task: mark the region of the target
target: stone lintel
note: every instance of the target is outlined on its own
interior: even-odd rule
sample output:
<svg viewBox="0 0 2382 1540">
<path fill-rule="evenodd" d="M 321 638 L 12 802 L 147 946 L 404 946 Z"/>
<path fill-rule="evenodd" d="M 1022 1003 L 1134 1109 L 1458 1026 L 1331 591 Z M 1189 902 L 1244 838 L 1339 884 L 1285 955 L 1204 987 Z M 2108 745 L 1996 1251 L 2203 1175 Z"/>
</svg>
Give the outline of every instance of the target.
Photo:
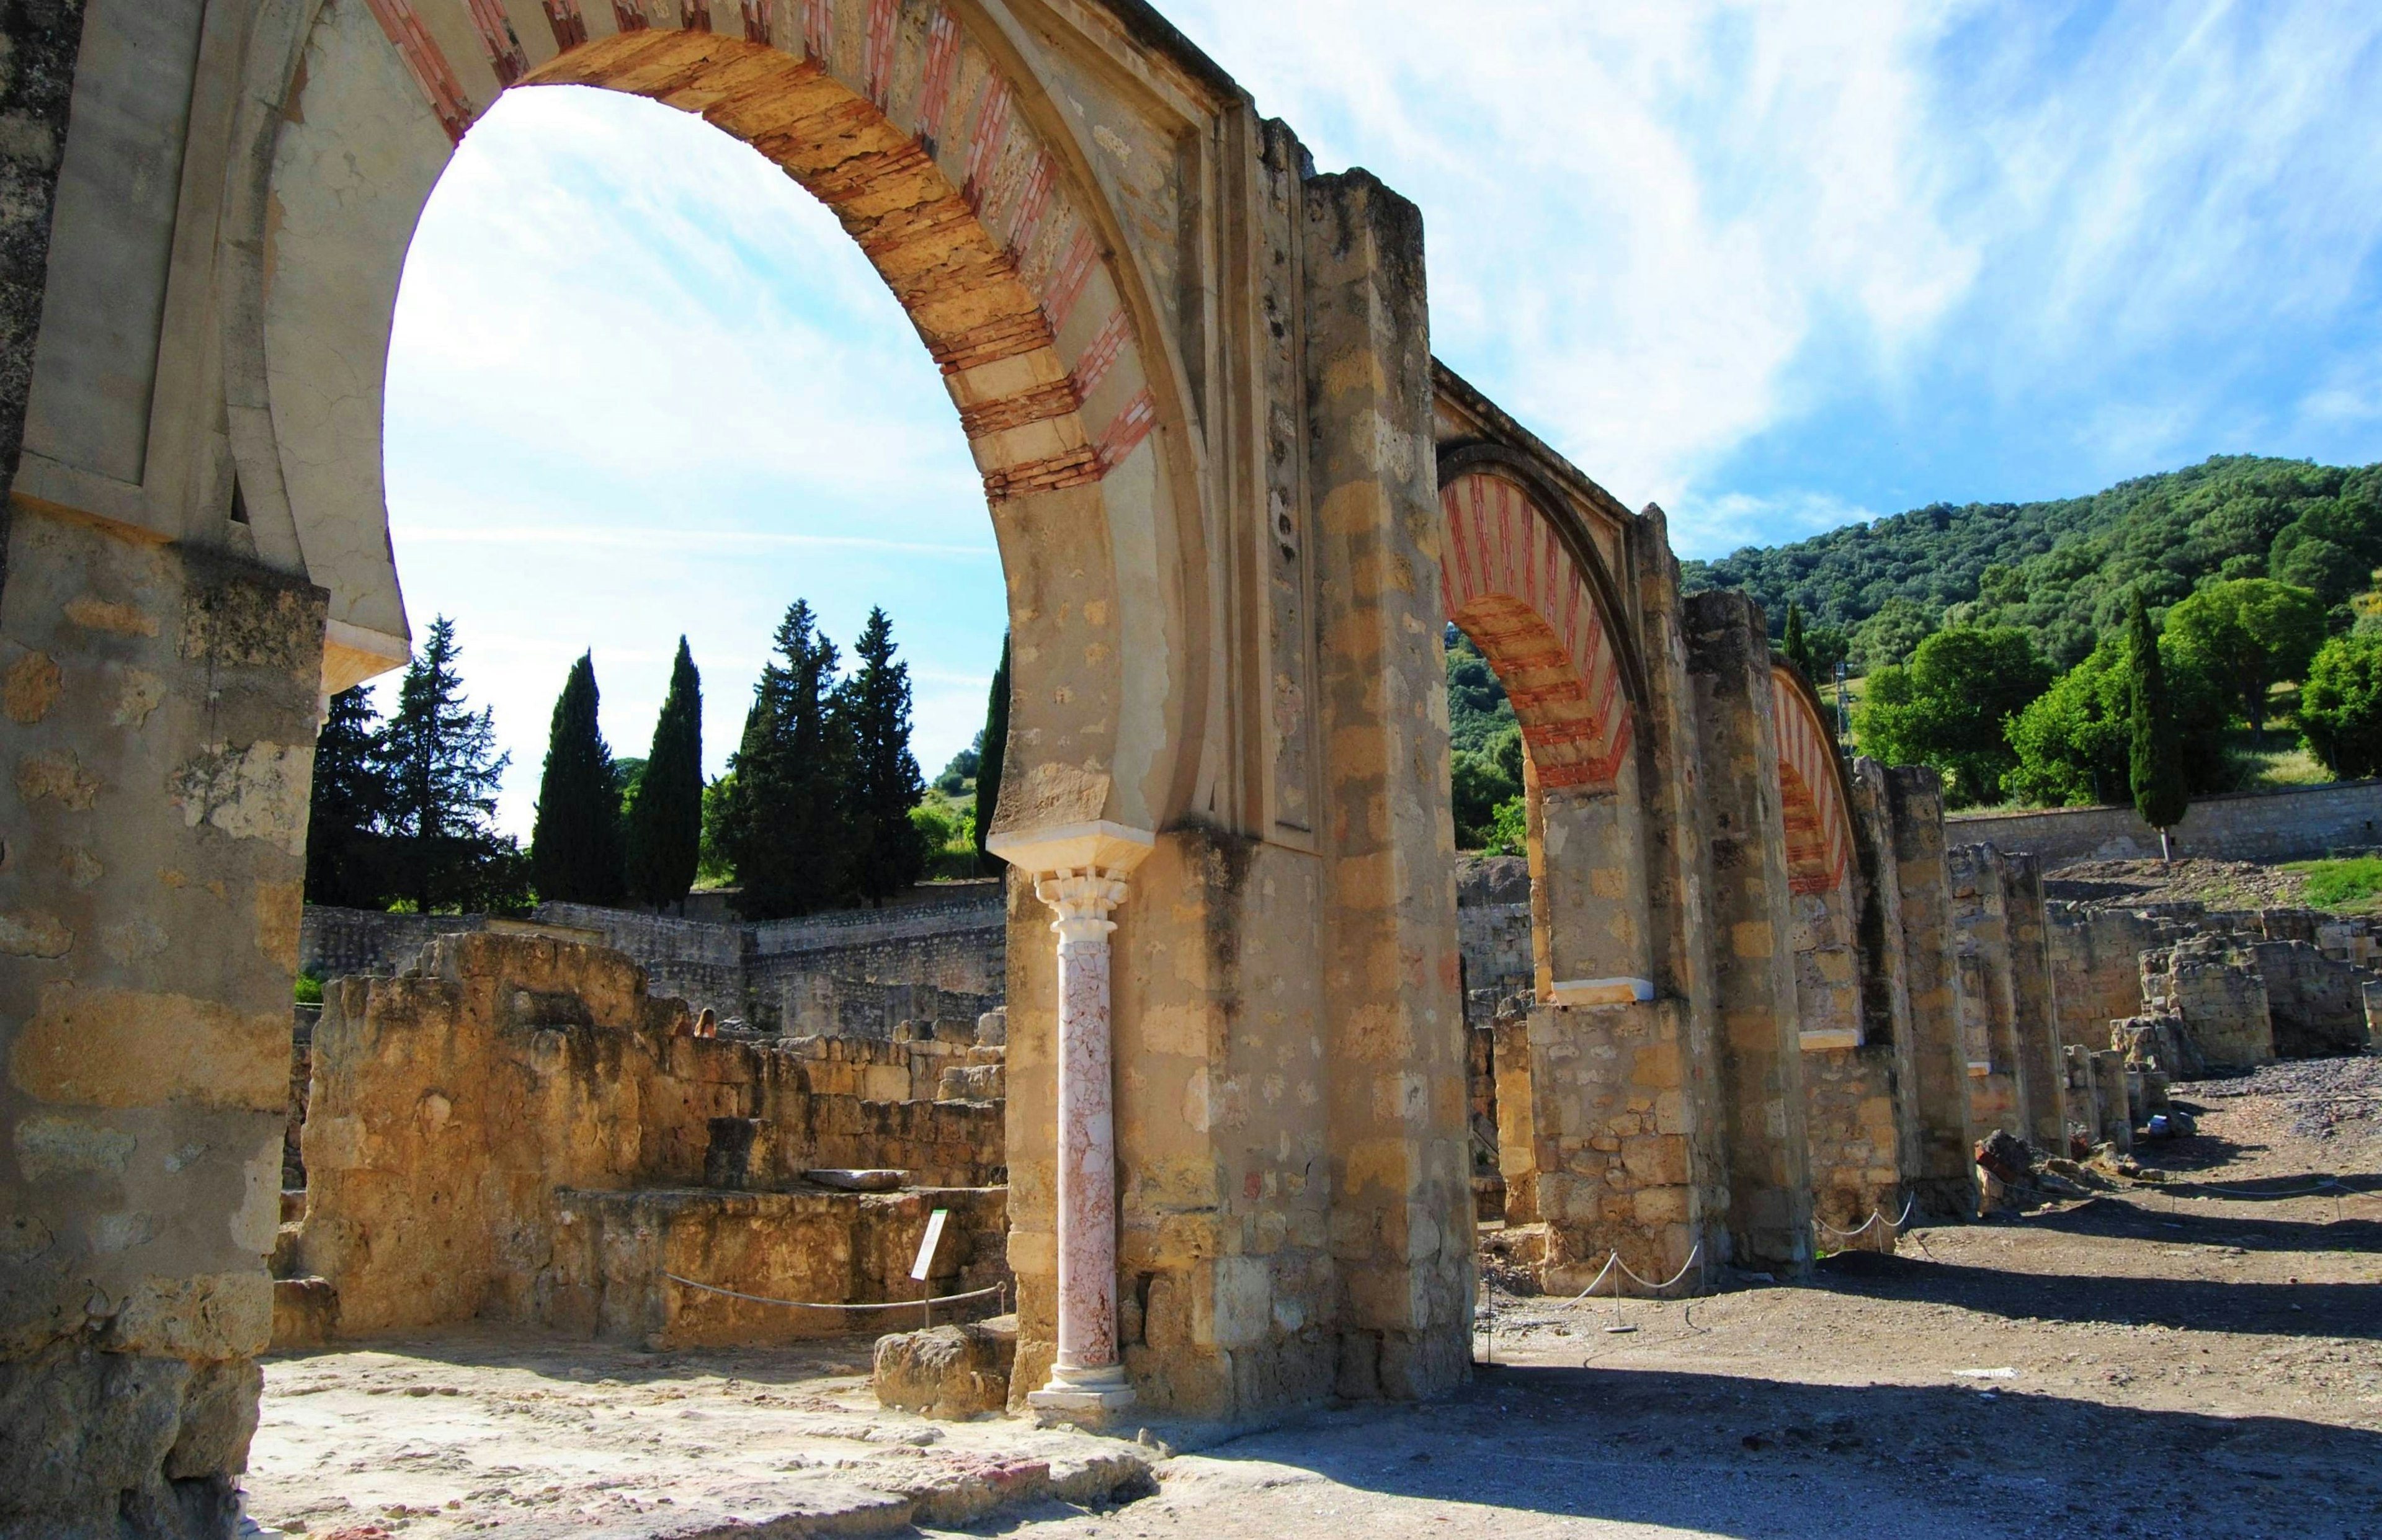
<svg viewBox="0 0 2382 1540">
<path fill-rule="evenodd" d="M 1862 1046 L 1862 1035 L 1857 1028 L 1803 1030 L 1799 1035 L 1800 1047 L 1806 1052 L 1856 1048 Z"/>
<path fill-rule="evenodd" d="M 1553 1003 L 1566 1007 L 1600 1006 L 1651 1002 L 1655 996 L 1654 985 L 1650 980 L 1629 977 L 1613 977 L 1555 982 L 1549 987 Z"/>
</svg>

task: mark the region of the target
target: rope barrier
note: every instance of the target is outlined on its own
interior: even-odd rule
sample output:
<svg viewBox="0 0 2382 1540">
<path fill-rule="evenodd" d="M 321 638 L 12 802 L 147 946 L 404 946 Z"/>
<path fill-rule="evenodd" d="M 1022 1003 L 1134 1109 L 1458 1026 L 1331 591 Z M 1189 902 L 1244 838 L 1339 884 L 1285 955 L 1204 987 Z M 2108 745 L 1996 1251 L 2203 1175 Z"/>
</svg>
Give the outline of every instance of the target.
<svg viewBox="0 0 2382 1540">
<path fill-rule="evenodd" d="M 918 1310 L 922 1304 L 946 1304 L 1003 1293 L 1005 1286 L 997 1285 L 966 1292 L 921 1300 L 857 1303 L 826 1303 L 790 1301 L 749 1294 L 691 1279 L 665 1271 L 663 1277 L 685 1287 L 749 1302 L 790 1308 L 850 1312 L 875 1310 Z"/>
<path fill-rule="evenodd" d="M 1839 1229 L 1814 1216 L 1813 1222 L 1816 1228 L 1832 1235 L 1848 1240 L 1856 1238 L 1876 1225 L 1884 1222 L 1888 1228 L 1897 1233 L 1904 1228 L 1915 1207 L 1915 1196 L 1907 1202 L 1901 1215 L 1894 1220 L 1886 1221 L 1881 1211 L 1873 1209 L 1870 1216 L 1851 1230 Z"/>
<path fill-rule="evenodd" d="M 1588 1298 L 1615 1267 L 1644 1288 L 1658 1292 L 1666 1289 L 1679 1282 L 1695 1265 L 1701 1254 L 1701 1242 L 1698 1240 L 1681 1268 L 1671 1278 L 1661 1283 L 1655 1283 L 1637 1274 L 1627 1264 L 1616 1250 L 1610 1253 L 1604 1265 L 1588 1286 L 1573 1298 L 1575 1302 Z M 1614 1297 L 1620 1297 L 1617 1287 Z"/>
</svg>

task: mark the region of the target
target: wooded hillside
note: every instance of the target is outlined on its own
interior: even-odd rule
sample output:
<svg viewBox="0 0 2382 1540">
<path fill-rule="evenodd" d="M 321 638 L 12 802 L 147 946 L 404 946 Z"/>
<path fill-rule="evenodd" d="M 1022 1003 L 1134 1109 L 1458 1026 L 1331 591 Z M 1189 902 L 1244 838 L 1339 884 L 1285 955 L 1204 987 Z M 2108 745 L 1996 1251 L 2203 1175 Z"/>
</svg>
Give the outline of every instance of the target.
<svg viewBox="0 0 2382 1540">
<path fill-rule="evenodd" d="M 1923 635 L 1946 625 L 2025 628 L 2055 667 L 2070 667 L 2121 627 L 2131 585 L 2157 610 L 2183 599 L 2203 577 L 2273 577 L 2314 591 L 2331 607 L 2370 586 L 2369 573 L 2382 562 L 2382 464 L 2351 469 L 2259 457 L 2216 457 L 2187 469 L 2126 481 L 2091 496 L 2020 504 L 1939 504 L 1780 546 L 1743 549 L 1716 562 L 1683 562 L 1686 587 L 1743 589 L 1762 601 L 1778 635 L 1791 599 L 1819 626 L 1845 630 L 1856 669 L 1902 661 Z"/>
</svg>

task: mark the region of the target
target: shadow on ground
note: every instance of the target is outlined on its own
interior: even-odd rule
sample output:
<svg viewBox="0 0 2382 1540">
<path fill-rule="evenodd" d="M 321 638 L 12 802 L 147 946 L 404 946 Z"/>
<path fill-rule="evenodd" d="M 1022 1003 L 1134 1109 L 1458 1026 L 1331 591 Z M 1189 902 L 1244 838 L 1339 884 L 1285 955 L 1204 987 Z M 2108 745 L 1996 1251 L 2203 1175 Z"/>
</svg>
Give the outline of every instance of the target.
<svg viewBox="0 0 2382 1540">
<path fill-rule="evenodd" d="M 2375 1202 L 2359 1194 L 2344 1194 L 2344 1203 L 2320 1202 L 2321 1218 L 2278 1218 L 2242 1215 L 2234 1209 L 2204 1210 L 2188 1201 L 2203 1195 L 2185 1183 L 2160 1189 L 2161 1197 L 2184 1201 L 2181 1207 L 2149 1207 L 2126 1198 L 2101 1197 L 2067 1210 L 2029 1215 L 2022 1222 L 2026 1227 L 2084 1235 L 2274 1252 L 2382 1253 L 2382 1218 L 2365 1216 L 2378 1211 Z"/>
<path fill-rule="evenodd" d="M 2290 1492 L 2294 1536 L 2370 1536 L 2382 1525 L 2382 1435 L 2302 1421 L 2132 1411 L 2045 1395 L 1941 1387 L 1830 1387 L 1711 1374 L 1619 1369 L 1480 1366 L 1473 1383 L 1447 1400 L 1416 1408 L 1336 1413 L 1232 1442 L 1161 1473 L 1190 1518 L 1211 1512 L 1221 1527 L 1261 1519 L 1269 1534 L 1325 1536 L 1368 1531 L 1366 1496 L 1486 1506 L 1525 1515 L 1743 1537 L 1866 1533 L 1901 1536 L 2237 1534 L 2265 1531 L 2263 1509 Z M 1477 1509 L 1438 1520 L 1409 1510 L 1399 1518 L 1468 1525 L 1480 1522 Z M 984 1533 L 1024 1528 L 1029 1513 Z"/>
</svg>

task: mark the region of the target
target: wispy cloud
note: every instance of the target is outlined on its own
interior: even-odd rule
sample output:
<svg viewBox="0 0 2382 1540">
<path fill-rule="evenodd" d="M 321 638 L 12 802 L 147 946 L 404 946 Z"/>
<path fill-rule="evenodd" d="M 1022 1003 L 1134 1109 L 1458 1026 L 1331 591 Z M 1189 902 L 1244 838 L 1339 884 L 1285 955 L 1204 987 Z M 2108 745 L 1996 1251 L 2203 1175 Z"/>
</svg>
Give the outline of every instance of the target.
<svg viewBox="0 0 2382 1540">
<path fill-rule="evenodd" d="M 1505 0 L 1492 7 L 1406 0 L 1160 0 L 1171 16 L 1304 138 L 1325 167 L 1366 165 L 1425 211 L 1435 348 L 1631 505 L 1662 500 L 1684 553 L 1714 554 L 1932 501 L 2069 494 L 2221 450 L 2382 459 L 2382 8 L 2338 0 L 1884 0 L 1860 6 L 1794 0 Z M 524 828 L 546 714 L 571 657 L 594 645 L 615 746 L 641 750 L 681 629 L 706 669 L 709 758 L 724 761 L 769 632 L 787 599 L 806 594 L 847 639 L 873 601 L 890 607 L 918 681 L 919 752 L 930 771 L 975 734 L 1004 614 L 996 548 L 956 418 L 908 322 L 836 222 L 771 165 L 686 114 L 574 88 L 514 92 L 472 133 L 426 210 L 410 260 L 391 356 L 387 463 L 394 536 L 412 612 L 462 615 L 473 683 L 520 754 L 505 816 Z"/>
<path fill-rule="evenodd" d="M 2090 488 L 2107 476 L 2240 447 L 2375 458 L 2374 438 L 2342 435 L 2344 397 L 2278 382 L 2278 353 L 2296 349 L 2301 374 L 2322 372 L 2332 348 L 2371 357 L 2382 340 L 2382 142 L 2371 130 L 2371 102 L 2382 98 L 2382 14 L 2368 6 L 2204 0 L 2162 6 L 1905 0 L 1857 6 L 1733 0 L 1456 7 L 1433 0 L 1308 0 L 1293 26 L 1263 0 L 1181 0 L 1169 10 L 1331 165 L 1364 164 L 1422 204 L 1427 217 L 1435 347 L 1628 501 L 1664 500 L 1687 546 L 1716 550 L 1742 531 L 1741 500 L 1833 495 L 1863 504 L 1925 473 L 1931 498 Z M 1974 442 L 1942 444 L 1952 422 Z"/>
</svg>

